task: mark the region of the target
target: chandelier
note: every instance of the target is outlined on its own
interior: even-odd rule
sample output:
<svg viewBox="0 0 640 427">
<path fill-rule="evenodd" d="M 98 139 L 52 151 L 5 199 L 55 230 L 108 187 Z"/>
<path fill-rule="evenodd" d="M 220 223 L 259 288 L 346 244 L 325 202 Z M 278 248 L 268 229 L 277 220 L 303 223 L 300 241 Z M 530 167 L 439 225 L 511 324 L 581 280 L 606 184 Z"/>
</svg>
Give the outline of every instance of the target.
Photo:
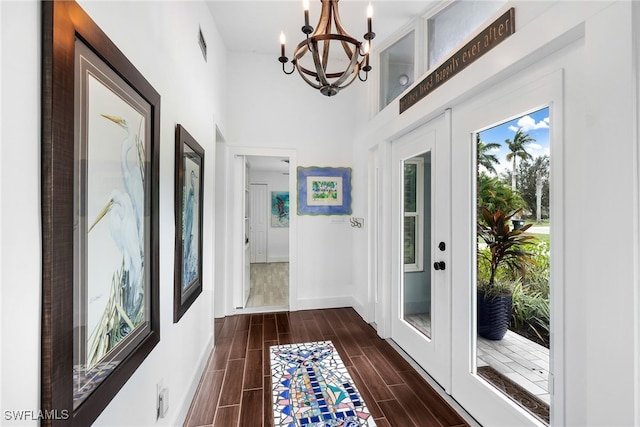
<svg viewBox="0 0 640 427">
<path fill-rule="evenodd" d="M 294 49 L 291 70 L 287 71 L 284 66 L 289 60 L 285 54 L 285 38 L 284 33 L 280 33 L 281 53 L 280 60 L 284 74 L 292 74 L 296 68 L 301 77 L 312 87 L 319 90 L 323 95 L 330 96 L 336 95 L 340 90 L 350 85 L 357 77 L 362 81 L 367 81 L 368 73 L 372 68 L 369 64 L 369 54 L 371 47 L 371 40 L 376 36 L 372 29 L 372 7 L 370 3 L 367 9 L 367 32 L 364 36 L 365 42 L 361 42 L 347 33 L 341 22 L 338 7 L 338 0 L 321 0 L 322 5 L 321 14 L 316 29 L 309 25 L 309 0 L 303 0 L 304 16 L 304 25 L 301 29 L 306 36 Z M 332 45 L 343 49 L 345 56 L 346 67 L 341 71 L 336 71 L 329 67 L 329 53 Z M 336 32 L 332 33 L 334 27 Z M 363 78 L 361 72 L 365 73 Z"/>
</svg>

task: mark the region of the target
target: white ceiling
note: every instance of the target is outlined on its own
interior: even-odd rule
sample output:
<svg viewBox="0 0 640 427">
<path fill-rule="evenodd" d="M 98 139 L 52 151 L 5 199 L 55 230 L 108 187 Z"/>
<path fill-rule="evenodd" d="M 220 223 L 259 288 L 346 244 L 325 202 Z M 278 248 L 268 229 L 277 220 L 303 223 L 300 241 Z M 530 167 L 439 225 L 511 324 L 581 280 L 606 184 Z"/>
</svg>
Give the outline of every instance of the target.
<svg viewBox="0 0 640 427">
<path fill-rule="evenodd" d="M 247 156 L 247 160 L 249 164 L 252 171 L 280 172 L 284 174 L 289 172 L 289 168 L 288 157 L 257 156 Z"/>
<path fill-rule="evenodd" d="M 304 35 L 300 30 L 304 22 L 304 18 L 301 0 L 282 0 L 278 1 L 266 0 L 206 0 L 226 46 L 230 51 L 241 52 L 249 52 L 274 55 L 274 61 L 280 54 L 279 39 L 280 31 L 284 31 L 287 38 L 287 56 L 291 57 L 293 47 L 303 39 Z M 373 32 L 377 33 L 372 45 L 383 42 L 402 27 L 411 22 L 413 18 L 422 14 L 441 0 L 388 0 L 380 1 L 372 0 L 373 14 Z M 366 11 L 369 0 L 340 0 L 339 11 L 345 30 L 358 40 L 363 40 L 363 35 L 367 31 L 366 20 Z M 315 27 L 319 18 L 321 4 L 320 0 L 310 0 L 310 25 Z"/>
<path fill-rule="evenodd" d="M 287 55 L 291 58 L 293 47 L 303 39 L 304 35 L 301 31 L 304 20 L 302 0 L 206 0 L 227 49 L 233 52 L 255 53 L 273 55 L 275 64 L 280 52 L 279 35 L 282 30 L 287 37 Z M 426 11 L 444 0 L 372 0 L 373 14 L 373 23 L 372 30 L 377 34 L 373 42 L 374 48 L 409 23 L 417 16 L 423 15 Z M 340 0 L 339 5 L 339 14 L 344 27 L 352 36 L 361 41 L 367 29 L 366 12 L 369 0 Z M 290 169 L 288 163 L 282 162 L 282 158 L 273 157 L 250 156 L 248 160 L 253 171 L 275 171 L 285 173 Z M 319 18 L 321 4 L 320 0 L 310 0 L 310 25 L 316 26 Z"/>
</svg>

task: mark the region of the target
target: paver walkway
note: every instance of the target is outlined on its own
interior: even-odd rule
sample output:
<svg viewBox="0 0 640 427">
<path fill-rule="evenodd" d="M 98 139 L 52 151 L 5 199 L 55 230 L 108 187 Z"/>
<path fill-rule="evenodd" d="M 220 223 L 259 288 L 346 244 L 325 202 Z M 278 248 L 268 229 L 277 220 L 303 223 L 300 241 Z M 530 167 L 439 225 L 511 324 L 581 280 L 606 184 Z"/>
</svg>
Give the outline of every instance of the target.
<svg viewBox="0 0 640 427">
<path fill-rule="evenodd" d="M 512 331 L 508 331 L 503 339 L 498 341 L 488 340 L 478 336 L 477 353 L 477 366 L 490 366 L 548 404 L 550 404 L 549 383 L 549 349 L 525 338 Z"/>
</svg>

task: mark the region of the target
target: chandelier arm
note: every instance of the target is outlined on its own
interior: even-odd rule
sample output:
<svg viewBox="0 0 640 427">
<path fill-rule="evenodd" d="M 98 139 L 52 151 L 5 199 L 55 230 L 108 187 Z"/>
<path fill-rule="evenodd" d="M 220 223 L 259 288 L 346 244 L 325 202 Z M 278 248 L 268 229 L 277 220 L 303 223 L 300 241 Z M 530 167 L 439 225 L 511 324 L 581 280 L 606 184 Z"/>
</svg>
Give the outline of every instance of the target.
<svg viewBox="0 0 640 427">
<path fill-rule="evenodd" d="M 283 72 L 287 75 L 288 75 L 292 74 L 295 70 L 296 66 L 295 67 L 295 63 L 292 62 L 292 67 L 290 71 L 288 72 L 286 71 L 285 66 L 285 62 L 282 62 L 282 66 Z"/>
<path fill-rule="evenodd" d="M 329 82 L 327 81 L 326 70 L 321 62 L 318 50 L 318 42 L 314 37 L 312 40 L 312 45 L 310 49 L 316 70 L 317 74 L 316 77 L 321 87 L 328 86 Z"/>
<path fill-rule="evenodd" d="M 296 67 L 300 76 L 308 85 L 315 89 L 320 89 L 321 87 L 319 84 L 315 83 L 306 76 L 300 71 L 300 68 Z"/>
<path fill-rule="evenodd" d="M 313 81 L 303 74 L 308 71 L 302 67 L 298 64 L 296 68 L 298 71 L 300 75 L 306 83 L 315 89 L 320 90 L 321 86 Z"/>
<path fill-rule="evenodd" d="M 339 90 L 341 90 L 349 86 L 356 78 L 358 74 L 358 73 L 353 72 L 350 76 L 350 79 L 345 83 L 338 87 Z"/>
<path fill-rule="evenodd" d="M 336 30 L 339 35 L 352 39 L 356 41 L 355 45 L 357 49 L 361 43 L 357 42 L 357 40 L 347 32 L 342 23 L 339 13 L 339 10 L 336 6 L 334 9 L 334 21 L 336 26 Z M 350 46 L 343 41 L 342 44 L 344 50 L 348 57 L 351 58 L 352 54 Z"/>
<path fill-rule="evenodd" d="M 332 1 L 328 1 L 322 0 L 322 7 L 320 17 L 317 25 L 315 30 L 311 36 L 314 36 L 322 34 L 330 33 L 330 23 L 332 15 L 332 10 L 333 8 Z M 329 26 L 328 32 L 327 30 L 327 26 Z"/>
<path fill-rule="evenodd" d="M 358 71 L 357 75 L 359 80 L 363 82 L 366 82 L 368 79 L 368 72 L 365 71 L 365 76 L 364 80 L 360 75 L 360 71 L 362 70 L 361 67 Z"/>
<path fill-rule="evenodd" d="M 359 64 L 357 60 L 358 58 L 357 54 L 354 54 L 351 58 L 351 60 L 349 65 L 342 74 L 342 75 L 338 80 L 333 83 L 333 86 L 337 87 L 341 87 L 341 86 L 348 78 L 354 74 L 359 74 Z"/>
</svg>

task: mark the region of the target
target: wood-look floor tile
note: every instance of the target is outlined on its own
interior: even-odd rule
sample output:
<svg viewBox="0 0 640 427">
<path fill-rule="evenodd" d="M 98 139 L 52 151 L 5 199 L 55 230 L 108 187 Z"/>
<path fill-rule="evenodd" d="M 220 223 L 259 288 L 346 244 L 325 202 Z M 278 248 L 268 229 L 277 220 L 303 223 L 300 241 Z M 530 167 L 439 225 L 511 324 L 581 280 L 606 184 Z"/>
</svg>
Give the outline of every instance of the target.
<svg viewBox="0 0 640 427">
<path fill-rule="evenodd" d="M 185 425 L 187 427 L 208 425 L 212 424 L 215 415 L 222 383 L 224 376 L 224 371 L 211 371 L 205 373 L 196 393 L 198 395 L 203 396 L 203 399 L 195 399 L 190 410 L 190 414 Z"/>
<path fill-rule="evenodd" d="M 223 319 L 223 324 L 220 330 L 219 335 L 215 336 L 216 341 L 221 338 L 225 337 L 229 338 L 233 338 L 235 332 L 239 317 L 237 316 L 228 316 Z"/>
<path fill-rule="evenodd" d="M 274 414 L 273 401 L 273 397 L 272 392 L 273 388 L 271 380 L 272 378 L 270 374 L 264 377 L 263 402 L 264 402 L 263 409 L 264 409 L 263 422 L 265 427 L 274 427 L 274 422 L 273 418 Z"/>
<path fill-rule="evenodd" d="M 353 309 L 348 308 L 229 316 L 215 321 L 215 346 L 183 427 L 217 426 L 226 427 L 264 426 L 273 427 L 273 409 L 269 346 L 274 345 L 331 340 L 351 375 L 378 427 L 445 426 L 467 426 L 462 417 L 439 395 L 430 386 L 392 346 L 378 337 L 374 329 L 367 325 Z"/>
<path fill-rule="evenodd" d="M 280 312 L 275 314 L 276 320 L 277 330 L 278 334 L 288 333 L 289 331 L 289 322 L 288 313 L 284 312 Z"/>
<path fill-rule="evenodd" d="M 245 360 L 246 359 L 236 359 L 228 361 L 220 397 L 219 406 L 237 405 L 241 403 L 242 382 Z"/>
<path fill-rule="evenodd" d="M 262 388 L 263 370 L 263 364 L 262 360 L 263 354 L 263 349 L 258 349 L 254 350 L 248 350 L 245 365 L 244 380 L 243 389 L 246 390 Z"/>
<path fill-rule="evenodd" d="M 258 324 L 262 324 L 263 322 L 263 314 L 259 313 L 255 314 L 253 314 L 251 315 L 251 319 L 250 321 L 251 325 Z"/>
<path fill-rule="evenodd" d="M 277 328 L 276 321 L 275 317 L 269 317 L 269 318 L 265 316 L 263 320 L 263 337 L 264 341 L 272 341 L 277 340 L 278 333 Z"/>
<path fill-rule="evenodd" d="M 249 330 L 243 330 L 237 331 L 232 343 L 229 356 L 229 359 L 237 359 L 244 358 L 246 353 Z"/>
<path fill-rule="evenodd" d="M 231 337 L 220 338 L 220 343 L 216 343 L 213 351 L 212 358 L 209 365 L 209 370 L 216 370 L 225 369 L 229 354 L 233 338 Z"/>
<path fill-rule="evenodd" d="M 261 323 L 256 324 L 252 323 L 250 327 L 247 350 L 260 349 L 262 348 L 263 338 L 263 324 Z"/>
<path fill-rule="evenodd" d="M 265 341 L 263 345 L 263 375 L 270 375 L 271 369 L 271 365 L 270 358 L 271 356 L 270 351 L 270 347 L 273 346 L 278 345 L 278 341 Z"/>
<path fill-rule="evenodd" d="M 414 370 L 410 363 L 405 359 L 387 342 L 379 338 L 371 339 L 370 342 L 373 342 L 380 352 L 380 353 L 385 355 L 389 363 L 393 366 L 395 370 L 399 372 L 404 371 L 412 371 Z"/>
<path fill-rule="evenodd" d="M 414 427 L 416 425 L 397 400 L 385 400 L 378 403 L 391 427 Z M 419 424 L 417 427 L 427 426 L 434 427 L 427 424 Z"/>
<path fill-rule="evenodd" d="M 238 426 L 239 412 L 239 405 L 232 405 L 234 406 L 219 407 L 216 413 L 216 416 L 212 427 L 234 427 Z"/>
<path fill-rule="evenodd" d="M 250 323 L 251 315 L 239 315 L 238 322 L 236 328 L 236 332 L 241 331 L 248 330 L 250 325 Z"/>
<path fill-rule="evenodd" d="M 461 425 L 467 425 L 463 418 L 439 395 L 433 389 L 416 371 L 405 371 L 400 373 L 404 381 L 412 390 L 424 404 L 428 407 L 431 412 L 437 415 L 443 425 L 450 426 Z"/>
<path fill-rule="evenodd" d="M 290 333 L 284 333 L 282 334 L 278 334 L 278 343 L 279 345 L 292 344 L 294 343 L 293 339 Z"/>
<path fill-rule="evenodd" d="M 370 392 L 364 381 L 360 376 L 357 370 L 351 369 L 349 371 L 352 378 L 367 407 L 374 418 L 380 418 L 384 416 L 372 394 Z"/>
<path fill-rule="evenodd" d="M 388 421 L 384 418 L 374 418 L 374 420 L 376 424 L 377 427 L 391 427 L 391 426 Z"/>
<path fill-rule="evenodd" d="M 366 356 L 379 374 L 388 385 L 398 384 L 402 384 L 403 380 L 393 366 L 388 362 L 386 357 L 380 353 L 380 351 L 375 347 L 369 347 L 365 353 Z"/>
<path fill-rule="evenodd" d="M 263 424 L 263 417 L 264 413 L 263 408 L 263 389 L 257 390 L 244 390 L 242 397 L 242 403 L 240 409 L 240 427 L 261 427 Z"/>
<path fill-rule="evenodd" d="M 352 359 L 354 365 L 354 369 L 359 373 L 365 385 L 376 401 L 389 400 L 394 398 L 394 397 L 382 378 L 378 374 L 367 358 L 364 356 L 354 356 Z"/>
<path fill-rule="evenodd" d="M 397 400 L 405 411 L 412 419 L 416 425 L 426 425 L 436 427 L 442 427 L 442 424 L 438 422 L 431 412 L 423 405 L 417 397 L 405 383 L 401 385 L 394 385 L 389 387 L 391 391 L 395 394 Z"/>
</svg>

